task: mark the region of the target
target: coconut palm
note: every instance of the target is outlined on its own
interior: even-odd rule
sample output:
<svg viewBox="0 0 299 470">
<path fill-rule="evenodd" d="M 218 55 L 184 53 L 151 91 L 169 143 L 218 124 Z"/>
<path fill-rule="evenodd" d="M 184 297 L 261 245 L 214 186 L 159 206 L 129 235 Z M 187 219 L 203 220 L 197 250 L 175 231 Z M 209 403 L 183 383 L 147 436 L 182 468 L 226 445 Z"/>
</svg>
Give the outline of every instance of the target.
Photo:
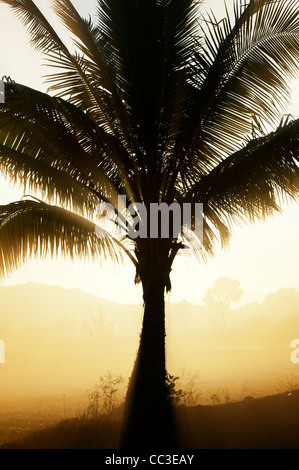
<svg viewBox="0 0 299 470">
<path fill-rule="evenodd" d="M 0 267 L 3 275 L 7 275 L 32 256 L 96 257 L 121 262 L 128 258 L 136 267 L 136 281 L 143 285 L 144 317 L 139 349 L 127 396 L 124 445 L 146 447 L 175 444 L 175 436 L 170 397 L 166 387 L 164 300 L 165 292 L 171 289 L 170 274 L 174 259 L 179 254 L 188 252 L 204 259 L 214 254 L 215 246 L 227 244 L 235 222 L 262 219 L 278 211 L 283 197 L 296 198 L 298 192 L 299 120 L 280 119 L 289 95 L 289 81 L 298 71 L 298 47 L 299 17 L 297 0 L 252 0 L 246 5 L 239 1 L 235 3 L 233 17 L 229 14 L 219 23 L 212 13 L 204 13 L 201 2 L 193 0 L 98 0 L 96 14 L 91 18 L 82 18 L 69 0 L 53 0 L 54 11 L 70 34 L 73 43 L 68 47 L 32 0 L 1 0 L 8 5 L 27 28 L 33 46 L 46 57 L 46 64 L 55 68 L 46 78 L 49 88 L 46 94 L 8 80 L 5 84 L 6 101 L 0 108 L 0 162 L 2 171 L 16 183 L 22 183 L 26 197 L 0 208 Z M 199 240 L 194 231 L 180 220 L 181 233 L 172 232 L 164 239 L 159 228 L 157 238 L 134 236 L 142 224 L 150 228 L 151 220 L 138 212 L 138 203 L 149 209 L 151 204 L 203 204 L 203 239 Z M 96 218 L 96 207 L 103 202 L 111 204 L 116 210 L 107 217 Z M 129 211 L 127 205 L 135 204 L 138 224 Z M 125 195 L 129 203 L 121 207 L 118 195 Z M 121 236 L 116 224 L 122 224 Z"/>
</svg>

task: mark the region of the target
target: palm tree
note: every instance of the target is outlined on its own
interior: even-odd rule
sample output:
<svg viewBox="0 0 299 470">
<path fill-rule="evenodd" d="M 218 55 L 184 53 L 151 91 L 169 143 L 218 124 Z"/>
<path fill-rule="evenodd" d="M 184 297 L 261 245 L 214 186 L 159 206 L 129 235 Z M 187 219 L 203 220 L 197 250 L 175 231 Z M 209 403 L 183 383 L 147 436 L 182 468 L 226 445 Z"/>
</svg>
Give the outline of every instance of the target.
<svg viewBox="0 0 299 470">
<path fill-rule="evenodd" d="M 125 446 L 149 447 L 175 444 L 174 420 L 166 384 L 165 351 L 164 296 L 171 288 L 170 273 L 175 256 L 188 250 L 200 258 L 210 257 L 218 243 L 226 244 L 235 222 L 264 218 L 278 211 L 282 197 L 297 198 L 298 192 L 299 120 L 279 119 L 289 95 L 289 80 L 298 70 L 298 48 L 299 18 L 297 0 L 251 0 L 246 4 L 236 1 L 233 19 L 228 15 L 218 24 L 212 13 L 202 15 L 200 0 L 99 0 L 95 17 L 83 19 L 69 0 L 53 0 L 54 11 L 72 36 L 73 46 L 68 48 L 32 0 L 1 0 L 8 5 L 27 28 L 33 45 L 55 69 L 46 79 L 49 85 L 48 93 L 43 93 L 6 79 L 6 101 L 0 108 L 0 163 L 2 171 L 36 197 L 27 197 L 0 208 L 0 266 L 3 276 L 18 268 L 30 256 L 62 255 L 107 258 L 119 262 L 128 257 L 136 268 L 136 281 L 143 285 L 144 317 L 139 349 L 126 400 Z M 132 237 L 132 218 L 127 210 L 118 204 L 118 195 L 125 195 L 129 204 L 142 203 L 146 209 L 153 203 L 203 203 L 203 243 L 199 242 L 193 231 L 182 223 L 181 233 L 162 238 L 160 230 L 157 238 Z M 116 211 L 111 223 L 122 222 L 127 235 L 121 238 L 109 225 L 99 232 L 95 209 L 102 202 L 112 204 Z M 141 224 L 151 221 L 139 218 Z"/>
</svg>

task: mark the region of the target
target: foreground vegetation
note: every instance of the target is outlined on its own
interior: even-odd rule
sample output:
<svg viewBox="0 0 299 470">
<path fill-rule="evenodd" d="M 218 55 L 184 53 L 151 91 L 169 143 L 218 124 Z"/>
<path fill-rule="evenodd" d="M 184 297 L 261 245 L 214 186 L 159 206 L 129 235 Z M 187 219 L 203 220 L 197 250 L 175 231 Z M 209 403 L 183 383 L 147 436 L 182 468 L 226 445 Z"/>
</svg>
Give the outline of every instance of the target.
<svg viewBox="0 0 299 470">
<path fill-rule="evenodd" d="M 200 405 L 192 407 L 181 405 L 176 407 L 176 421 L 181 432 L 180 439 L 182 448 L 204 448 L 208 449 L 225 448 L 236 449 L 240 448 L 283 449 L 297 449 L 299 445 L 299 430 L 298 426 L 299 410 L 299 389 L 271 396 L 260 398 L 247 397 L 243 400 L 238 402 L 232 402 L 216 405 Z M 1 449 L 117 449 L 120 435 L 122 406 L 116 414 L 100 419 L 88 418 L 87 415 L 63 420 L 39 430 L 29 432 L 20 439 L 16 438 L 8 442 L 2 444 Z"/>
<path fill-rule="evenodd" d="M 297 424 L 299 416 L 299 390 L 297 376 L 289 376 L 284 386 L 287 391 L 264 397 L 257 396 L 257 391 L 242 384 L 239 390 L 232 391 L 225 387 L 205 390 L 199 389 L 199 374 L 186 374 L 184 379 L 168 374 L 169 391 L 174 405 L 176 424 L 180 431 L 179 440 L 180 448 L 250 448 L 299 448 L 299 432 Z M 20 411 L 0 411 L 0 449 L 115 449 L 119 448 L 124 410 L 124 401 L 123 378 L 107 372 L 100 380 L 93 390 L 87 393 L 87 403 L 85 396 L 84 408 L 79 411 L 75 411 L 77 407 L 83 404 L 83 397 L 67 398 L 67 407 L 64 395 L 61 409 L 48 401 L 48 406 L 38 399 L 34 411 L 26 411 L 26 406 Z M 252 390 L 254 396 L 243 394 Z M 279 391 L 279 383 L 275 389 Z"/>
</svg>

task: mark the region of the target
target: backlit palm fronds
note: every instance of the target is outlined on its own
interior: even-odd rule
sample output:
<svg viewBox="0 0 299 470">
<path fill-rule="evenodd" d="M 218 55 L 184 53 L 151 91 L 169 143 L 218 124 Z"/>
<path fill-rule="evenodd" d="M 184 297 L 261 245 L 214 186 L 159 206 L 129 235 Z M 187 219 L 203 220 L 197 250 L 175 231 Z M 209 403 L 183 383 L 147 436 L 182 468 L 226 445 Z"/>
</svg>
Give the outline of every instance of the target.
<svg viewBox="0 0 299 470">
<path fill-rule="evenodd" d="M 42 258 L 48 256 L 60 256 L 72 259 L 82 257 L 90 259 L 111 260 L 116 263 L 123 261 L 124 250 L 120 243 L 109 233 L 84 218 L 56 206 L 51 206 L 44 203 L 30 200 L 23 200 L 4 206 L 0 206 L 0 276 L 4 276 L 16 269 L 30 257 Z"/>
<path fill-rule="evenodd" d="M 206 24 L 202 26 L 202 34 L 204 39 L 196 51 L 191 76 L 193 85 L 190 89 L 190 98 L 189 131 L 183 134 L 182 141 L 187 148 L 193 165 L 198 169 L 198 173 L 208 172 L 215 164 L 235 150 L 250 133 L 255 115 L 263 122 L 271 125 L 279 119 L 282 110 L 290 96 L 289 84 L 290 78 L 298 75 L 299 55 L 298 41 L 299 31 L 298 1 L 291 0 L 252 1 L 242 8 L 239 1 L 235 3 L 235 15 L 234 22 L 228 14 L 220 23 L 211 15 L 206 18 Z M 202 158 L 199 151 L 210 156 L 210 165 L 202 166 Z"/>
<path fill-rule="evenodd" d="M 217 214 L 224 223 L 229 225 L 241 219 L 252 221 L 258 218 L 262 218 L 279 210 L 283 198 L 298 199 L 299 189 L 299 119 L 289 123 L 281 124 L 276 131 L 264 136 L 252 140 L 245 146 L 220 163 L 207 175 L 202 178 L 184 197 L 183 201 L 201 201 L 204 205 L 206 218 L 212 218 Z"/>
<path fill-rule="evenodd" d="M 32 0 L 1 0 L 9 5 L 27 28 L 33 46 L 45 56 L 47 63 L 55 70 L 47 78 L 50 96 L 15 83 L 6 83 L 6 103 L 0 107 L 0 164 L 4 173 L 39 195 L 45 202 L 62 206 L 93 221 L 97 204 L 108 201 L 118 210 L 118 195 L 125 195 L 129 204 L 143 203 L 148 210 L 151 203 L 200 202 L 204 204 L 204 243 L 201 247 L 184 228 L 181 241 L 134 239 L 136 258 L 156 256 L 159 250 L 165 252 L 171 261 L 184 244 L 193 243 L 194 251 L 204 257 L 212 254 L 219 240 L 226 245 L 235 222 L 260 218 L 277 210 L 283 197 L 296 198 L 298 189 L 298 121 L 283 125 L 267 135 L 265 129 L 277 125 L 279 114 L 289 97 L 289 79 L 298 73 L 299 53 L 299 25 L 298 0 L 251 0 L 247 3 L 235 2 L 233 15 L 228 15 L 219 23 L 212 13 L 201 16 L 202 2 L 191 0 L 99 0 L 95 15 L 87 19 L 80 15 L 70 0 L 53 0 L 54 11 L 71 36 L 73 47 L 65 44 L 37 6 Z M 125 223 L 126 210 L 120 218 Z"/>
<path fill-rule="evenodd" d="M 73 203 L 77 210 L 95 210 L 95 204 L 101 200 L 108 200 L 113 204 L 117 204 L 117 194 L 123 193 L 130 197 L 132 190 L 126 174 L 131 170 L 125 166 L 125 160 L 129 163 L 124 150 L 119 143 L 113 136 L 104 134 L 103 130 L 78 108 L 60 98 L 56 98 L 20 85 L 8 83 L 6 87 L 6 104 L 0 107 L 0 142 L 3 148 L 0 157 L 3 164 L 3 168 L 14 169 L 13 173 L 14 177 L 21 177 L 28 186 L 41 191 L 51 199 L 54 193 L 59 197 L 61 203 Z M 19 161 L 19 166 L 12 167 L 14 161 Z"/>
</svg>

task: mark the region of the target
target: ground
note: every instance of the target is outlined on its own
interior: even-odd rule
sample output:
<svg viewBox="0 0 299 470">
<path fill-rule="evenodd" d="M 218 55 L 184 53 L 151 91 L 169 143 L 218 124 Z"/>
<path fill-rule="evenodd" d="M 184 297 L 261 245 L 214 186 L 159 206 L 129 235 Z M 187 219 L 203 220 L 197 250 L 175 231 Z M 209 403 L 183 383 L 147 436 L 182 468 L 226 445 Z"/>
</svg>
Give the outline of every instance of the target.
<svg viewBox="0 0 299 470">
<path fill-rule="evenodd" d="M 189 407 L 177 406 L 177 419 L 181 434 L 181 449 L 299 449 L 299 389 L 280 394 L 259 398 L 245 397 L 242 401 L 230 403 Z M 117 447 L 117 441 L 119 434 L 121 413 L 114 415 L 112 420 L 108 418 L 98 421 L 85 419 L 79 414 L 75 417 L 69 418 L 61 417 L 61 410 L 50 408 L 39 414 L 1 411 L 0 416 L 0 440 L 2 449 L 30 448 L 35 449 L 76 449 L 99 448 L 112 449 Z"/>
</svg>

